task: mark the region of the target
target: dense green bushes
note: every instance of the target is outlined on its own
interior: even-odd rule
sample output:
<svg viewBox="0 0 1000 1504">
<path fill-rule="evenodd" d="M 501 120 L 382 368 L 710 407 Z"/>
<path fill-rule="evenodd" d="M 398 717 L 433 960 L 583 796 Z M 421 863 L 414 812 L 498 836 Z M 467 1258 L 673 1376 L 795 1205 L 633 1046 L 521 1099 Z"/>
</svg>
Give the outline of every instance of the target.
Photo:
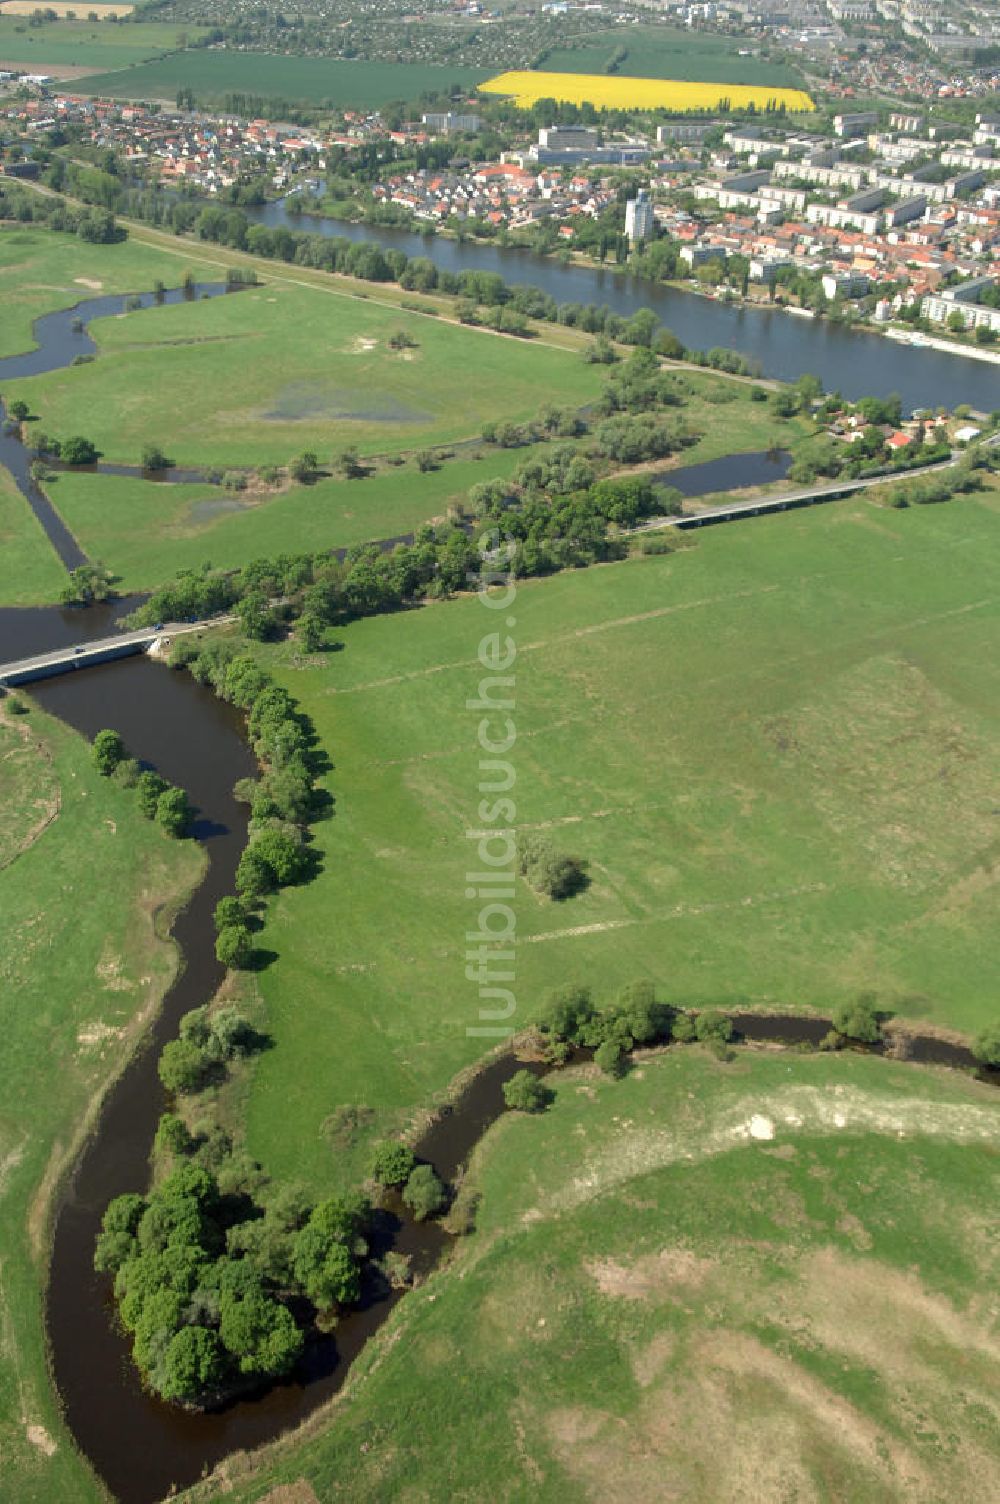
<svg viewBox="0 0 1000 1504">
<path fill-rule="evenodd" d="M 296 1193 L 271 1194 L 263 1204 L 224 1191 L 216 1175 L 190 1158 L 183 1160 L 145 1197 L 129 1193 L 110 1203 L 95 1250 L 95 1268 L 113 1274 L 120 1319 L 133 1338 L 134 1357 L 150 1387 L 168 1400 L 200 1404 L 242 1384 L 283 1375 L 292 1369 L 303 1351 L 306 1336 L 298 1303 L 306 1299 L 319 1314 L 356 1303 L 361 1293 L 361 1263 L 366 1254 L 370 1207 L 361 1197 L 334 1197 L 313 1207 Z M 158 1140 L 191 1147 L 185 1139 L 164 1120 Z"/>
<path fill-rule="evenodd" d="M 102 776 L 114 778 L 121 786 L 135 789 L 139 809 L 146 819 L 157 820 L 165 832 L 176 839 L 188 834 L 194 813 L 185 791 L 169 784 L 152 770 L 142 771 L 139 762 L 129 757 L 121 736 L 113 729 L 103 729 L 95 735 L 92 747 L 92 756 L 95 767 Z"/>
</svg>

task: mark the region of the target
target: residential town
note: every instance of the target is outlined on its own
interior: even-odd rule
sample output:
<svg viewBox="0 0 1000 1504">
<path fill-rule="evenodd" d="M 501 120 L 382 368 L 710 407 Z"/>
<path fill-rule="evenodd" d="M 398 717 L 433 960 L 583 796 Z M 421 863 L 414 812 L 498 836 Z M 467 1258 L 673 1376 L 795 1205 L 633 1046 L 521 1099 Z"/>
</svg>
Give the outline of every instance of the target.
<svg viewBox="0 0 1000 1504">
<path fill-rule="evenodd" d="M 688 116 L 622 132 L 579 123 L 508 133 L 510 145 L 487 162 L 466 154 L 484 124 L 473 106 L 389 124 L 376 112 L 344 112 L 333 125 L 295 126 L 103 101 L 53 88 L 9 102 L 4 115 L 21 142 L 7 149 L 6 173 L 32 175 L 32 142 L 55 130 L 74 130 L 91 149 L 113 154 L 131 179 L 229 202 L 285 197 L 291 208 L 535 245 L 545 251 L 623 261 L 665 236 L 678 252 L 657 274 L 691 282 L 708 296 L 785 304 L 799 313 L 868 321 L 901 338 L 923 341 L 935 325 L 947 336 L 966 336 L 984 356 L 1000 331 L 1000 118 L 978 110 L 965 129 L 932 111 L 848 112 L 833 115 L 826 132 L 774 115 L 738 123 Z M 374 146 L 385 166 L 362 184 L 352 178 L 352 162 Z"/>
</svg>

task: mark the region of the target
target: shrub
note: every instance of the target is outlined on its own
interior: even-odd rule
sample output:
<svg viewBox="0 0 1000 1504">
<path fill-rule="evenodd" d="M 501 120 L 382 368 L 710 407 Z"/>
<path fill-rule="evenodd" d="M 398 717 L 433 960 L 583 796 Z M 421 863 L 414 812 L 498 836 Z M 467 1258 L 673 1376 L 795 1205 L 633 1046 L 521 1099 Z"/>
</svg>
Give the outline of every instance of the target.
<svg viewBox="0 0 1000 1504">
<path fill-rule="evenodd" d="M 545 1110 L 553 1098 L 553 1094 L 537 1076 L 525 1069 L 516 1072 L 503 1086 L 503 1095 L 507 1109 L 530 1113 L 538 1113 Z"/>
<path fill-rule="evenodd" d="M 215 908 L 213 917 L 216 931 L 220 932 L 227 926 L 244 925 L 246 921 L 246 913 L 238 898 L 231 896 L 226 896 L 219 901 Z"/>
<path fill-rule="evenodd" d="M 863 995 L 853 1002 L 841 1004 L 834 1010 L 832 1021 L 837 1032 L 850 1039 L 865 1043 L 876 1043 L 881 1037 L 881 1026 L 871 998 Z"/>
<path fill-rule="evenodd" d="M 137 803 L 140 811 L 148 820 L 152 820 L 156 817 L 159 798 L 167 787 L 166 781 L 158 774 L 150 770 L 140 773 L 136 783 L 136 791 Z"/>
<path fill-rule="evenodd" d="M 597 1048 L 594 1055 L 594 1061 L 605 1074 L 614 1077 L 620 1077 L 624 1072 L 626 1060 L 625 1052 L 619 1042 L 613 1038 L 606 1038 Z"/>
<path fill-rule="evenodd" d="M 986 1027 L 976 1036 L 971 1045 L 971 1052 L 977 1060 L 984 1064 L 995 1067 L 1000 1066 L 1000 1025 L 995 1024 Z"/>
<path fill-rule="evenodd" d="M 698 1040 L 704 1042 L 718 1040 L 724 1044 L 729 1041 L 732 1036 L 733 1028 L 731 1019 L 725 1014 L 717 1010 L 709 1009 L 699 1013 L 695 1021 L 695 1033 Z"/>
<path fill-rule="evenodd" d="M 143 470 L 151 472 L 156 472 L 171 468 L 172 462 L 157 444 L 147 444 L 142 447 L 140 459 L 140 463 Z"/>
<path fill-rule="evenodd" d="M 406 1145 L 390 1140 L 375 1145 L 372 1154 L 370 1169 L 371 1178 L 385 1186 L 398 1186 L 406 1183 L 414 1170 L 416 1162 L 413 1152 Z"/>
<path fill-rule="evenodd" d="M 203 1085 L 209 1068 L 209 1062 L 203 1051 L 192 1042 L 183 1038 L 169 1042 L 163 1049 L 158 1065 L 158 1073 L 161 1081 L 166 1090 L 173 1093 L 188 1093 L 196 1091 Z"/>
<path fill-rule="evenodd" d="M 434 1215 L 444 1207 L 447 1201 L 447 1191 L 431 1165 L 417 1165 L 410 1174 L 402 1191 L 402 1199 L 417 1221 L 422 1221 Z"/>
<path fill-rule="evenodd" d="M 216 941 L 215 952 L 218 962 L 228 969 L 245 969 L 250 963 L 253 953 L 252 941 L 250 932 L 244 924 L 234 923 L 225 925 L 220 931 Z"/>
<path fill-rule="evenodd" d="M 168 785 L 159 795 L 156 806 L 156 817 L 163 830 L 175 839 L 179 839 L 187 834 L 192 820 L 193 812 L 185 791 Z"/>
<path fill-rule="evenodd" d="M 696 1026 L 694 1018 L 686 1012 L 676 1012 L 673 1017 L 671 1023 L 671 1035 L 674 1041 L 681 1043 L 691 1043 L 696 1037 Z"/>
<path fill-rule="evenodd" d="M 98 456 L 98 452 L 95 446 L 88 440 L 81 436 L 72 436 L 62 441 L 60 448 L 60 454 L 64 463 L 71 466 L 87 466 L 96 463 Z"/>
<path fill-rule="evenodd" d="M 141 765 L 138 760 L 132 757 L 125 757 L 118 762 L 113 771 L 112 777 L 115 783 L 124 788 L 131 788 L 136 787 L 142 772 Z"/>
<path fill-rule="evenodd" d="M 102 776 L 109 777 L 126 754 L 124 743 L 120 735 L 115 730 L 103 729 L 95 735 L 92 748 L 92 757 L 94 765 Z"/>
</svg>

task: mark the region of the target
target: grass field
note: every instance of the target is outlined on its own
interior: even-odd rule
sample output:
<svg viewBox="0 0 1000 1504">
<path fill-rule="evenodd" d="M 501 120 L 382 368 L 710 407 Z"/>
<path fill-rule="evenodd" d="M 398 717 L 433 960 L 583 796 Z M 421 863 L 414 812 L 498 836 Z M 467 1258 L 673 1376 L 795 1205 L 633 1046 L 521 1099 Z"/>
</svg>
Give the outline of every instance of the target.
<svg viewBox="0 0 1000 1504">
<path fill-rule="evenodd" d="M 810 97 L 801 90 L 760 84 L 744 85 L 727 80 L 689 81 L 639 76 L 623 77 L 587 73 L 512 71 L 500 74 L 479 86 L 481 92 L 510 96 L 520 108 L 529 108 L 540 99 L 551 98 L 580 105 L 588 102 L 598 109 L 664 109 L 678 112 L 715 110 L 724 98 L 732 109 L 752 105 L 761 110 L 782 104 L 789 112 L 812 111 L 815 107 Z"/>
<path fill-rule="evenodd" d="M 489 71 L 460 67 L 272 55 L 260 53 L 197 50 L 175 54 L 125 72 L 104 72 L 78 81 L 79 91 L 118 98 L 173 100 L 179 87 L 192 89 L 199 103 L 218 102 L 229 92 L 251 93 L 268 98 L 338 107 L 378 108 L 392 101 L 412 101 L 427 93 L 436 95 L 474 88 Z"/>
<path fill-rule="evenodd" d="M 542 1119 L 508 1115 L 485 1137 L 469 1180 L 480 1196 L 476 1232 L 460 1244 L 454 1262 L 402 1302 L 382 1336 L 362 1357 L 343 1398 L 300 1435 L 243 1464 L 228 1464 L 225 1497 L 243 1504 L 266 1498 L 436 1501 L 443 1498 L 551 1501 L 683 1500 L 687 1504 L 833 1504 L 936 1504 L 948 1497 L 989 1504 L 1000 1456 L 997 1404 L 1000 1364 L 995 1291 L 998 1268 L 990 1214 L 997 1195 L 1000 1106 L 995 1092 L 953 1076 L 858 1057 L 808 1058 L 744 1053 L 722 1066 L 695 1048 L 678 1048 L 642 1064 L 621 1083 L 578 1070 L 556 1080 L 557 1102 Z"/>
<path fill-rule="evenodd" d="M 195 881 L 199 858 L 193 846 L 171 843 L 139 816 L 133 798 L 95 775 L 86 745 L 68 729 L 36 712 L 11 720 L 0 707 L 0 1024 L 4 1040 L 0 1071 L 0 1435 L 4 1499 L 23 1504 L 91 1504 L 100 1494 L 63 1428 L 48 1379 L 42 1321 L 42 1296 L 48 1225 L 48 1200 L 95 1093 L 122 1062 L 138 1018 L 159 996 L 174 967 L 173 950 L 154 936 L 153 910 Z M 100 869 L 101 883 L 86 883 L 79 874 Z"/>
<path fill-rule="evenodd" d="M 135 9 L 134 4 L 88 3 L 88 15 L 99 21 L 110 20 L 115 21 L 132 14 Z M 28 17 L 36 13 L 40 8 L 34 5 L 32 0 L 2 0 L 0 7 L 0 14 Z M 66 19 L 73 21 L 78 13 L 76 4 L 61 0 L 50 0 L 44 9 L 53 13 L 57 19 Z"/>
<path fill-rule="evenodd" d="M 507 477 L 523 460 L 544 458 L 546 445 L 513 451 L 482 445 L 444 462 L 438 470 L 421 473 L 412 460 L 399 468 L 381 464 L 367 478 L 348 481 L 334 477 L 274 493 L 232 495 L 207 485 L 165 485 L 141 480 L 65 472 L 47 485 L 48 494 L 87 555 L 109 566 L 126 592 L 151 588 L 181 569 L 198 567 L 206 560 L 233 566 L 289 550 L 315 551 L 409 533 L 424 522 L 445 517 L 451 504 L 464 502 L 471 487 L 481 481 Z M 724 426 L 708 396 L 724 384 L 716 378 L 690 377 L 691 397 L 684 414 L 705 433 L 698 443 L 678 458 L 686 465 L 744 449 L 767 448 L 795 438 L 800 425 L 767 418 L 768 410 L 750 401 L 747 390 L 730 384 L 736 400 L 726 404 Z M 52 598 L 39 593 L 32 580 L 28 599 Z"/>
<path fill-rule="evenodd" d="M 0 607 L 30 605 L 55 600 L 66 581 L 66 573 L 24 498 L 19 493 L 6 469 L 0 466 Z"/>
<path fill-rule="evenodd" d="M 591 888 L 562 906 L 518 888 L 517 1026 L 530 1022 L 551 987 L 586 980 L 603 997 L 646 975 L 675 1003 L 825 1010 L 866 990 L 903 1017 L 974 1033 L 996 1014 L 992 940 L 998 917 L 995 789 L 1000 776 L 999 609 L 993 584 L 1000 547 L 1000 498 L 995 494 L 897 513 L 860 499 L 708 531 L 689 550 L 524 584 L 516 600 L 516 822 L 590 862 Z M 472 599 L 355 624 L 339 632 L 345 651 L 308 661 L 281 647 L 267 654 L 312 718 L 332 758 L 336 818 L 316 834 L 326 865 L 317 881 L 276 899 L 267 934 L 280 959 L 259 978 L 278 1048 L 260 1059 L 248 1110 L 250 1149 L 277 1173 L 305 1176 L 315 1185 L 361 1170 L 367 1136 L 397 1126 L 477 1056 L 477 993 L 464 976 L 464 937 L 477 911 L 463 896 L 479 797 L 475 715 L 464 707 L 477 694 L 479 640 L 495 626 Z M 374 1109 L 371 1126 L 333 1156 L 322 1125 L 352 1103 Z"/>
<path fill-rule="evenodd" d="M 491 451 L 488 460 L 456 460 L 433 472 L 421 473 L 410 463 L 402 470 L 386 469 L 364 480 L 345 481 L 332 478 L 247 502 L 215 487 L 190 485 L 168 486 L 137 480 L 64 473 L 48 488 L 52 499 L 90 557 L 106 563 L 122 581 L 125 591 L 148 589 L 179 570 L 198 566 L 206 559 L 234 567 L 260 557 L 344 546 L 407 533 L 422 523 L 445 514 L 450 503 L 464 499 L 471 484 L 508 473 L 523 457 L 523 451 Z"/>
<path fill-rule="evenodd" d="M 797 87 L 802 83 L 794 69 L 761 56 L 741 56 L 741 45 L 746 40 L 668 27 L 619 26 L 580 40 L 580 44 L 550 51 L 544 58 L 545 71 L 599 74 L 606 73 L 613 61 L 615 75 L 740 84 Z"/>
<path fill-rule="evenodd" d="M 142 22 L 114 25 L 104 21 L 98 22 L 61 20 L 36 28 L 29 27 L 25 20 L 15 15 L 5 6 L 0 11 L 0 59 L 8 63 L 17 63 L 33 71 L 44 72 L 49 65 L 77 69 L 105 70 L 130 67 L 176 49 L 179 36 L 184 32 L 191 40 L 200 33 L 201 28 Z M 85 15 L 91 7 L 76 6 L 77 15 Z"/>
<path fill-rule="evenodd" d="M 50 433 L 85 432 L 108 459 L 136 464 L 144 443 L 157 442 L 180 464 L 239 465 L 285 461 L 306 448 L 325 458 L 351 444 L 366 454 L 406 450 L 477 435 L 486 419 L 528 420 L 551 397 L 576 408 L 594 397 L 601 386 L 601 371 L 564 351 L 464 329 L 358 299 L 334 298 L 309 288 L 271 285 L 229 298 L 153 308 L 91 325 L 102 354 L 96 362 L 17 383 Z M 396 330 L 405 330 L 415 342 L 413 350 L 393 351 L 387 341 Z"/>
</svg>

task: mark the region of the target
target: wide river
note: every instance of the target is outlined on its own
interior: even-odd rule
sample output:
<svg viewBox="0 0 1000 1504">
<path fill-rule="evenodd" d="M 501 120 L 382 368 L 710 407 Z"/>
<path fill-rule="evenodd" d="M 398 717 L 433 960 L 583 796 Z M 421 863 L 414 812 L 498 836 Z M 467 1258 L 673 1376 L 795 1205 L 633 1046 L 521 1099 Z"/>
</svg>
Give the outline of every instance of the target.
<svg viewBox="0 0 1000 1504">
<path fill-rule="evenodd" d="M 440 269 L 456 273 L 467 269 L 499 273 L 509 284 L 531 284 L 551 295 L 558 303 L 603 304 L 624 317 L 648 307 L 690 348 L 728 347 L 758 361 L 764 376 L 791 381 L 805 373 L 817 374 L 827 391 L 839 391 L 848 397 L 900 395 L 905 409 L 966 404 L 985 413 L 1000 407 L 1000 366 L 926 347 L 908 346 L 871 331 L 847 329 L 822 319 L 806 319 L 773 308 L 733 306 L 620 271 L 564 262 L 529 251 L 375 226 L 351 224 L 314 215 L 289 213 L 287 200 L 244 211 L 252 222 L 361 241 L 366 240 L 432 260 Z"/>
</svg>

